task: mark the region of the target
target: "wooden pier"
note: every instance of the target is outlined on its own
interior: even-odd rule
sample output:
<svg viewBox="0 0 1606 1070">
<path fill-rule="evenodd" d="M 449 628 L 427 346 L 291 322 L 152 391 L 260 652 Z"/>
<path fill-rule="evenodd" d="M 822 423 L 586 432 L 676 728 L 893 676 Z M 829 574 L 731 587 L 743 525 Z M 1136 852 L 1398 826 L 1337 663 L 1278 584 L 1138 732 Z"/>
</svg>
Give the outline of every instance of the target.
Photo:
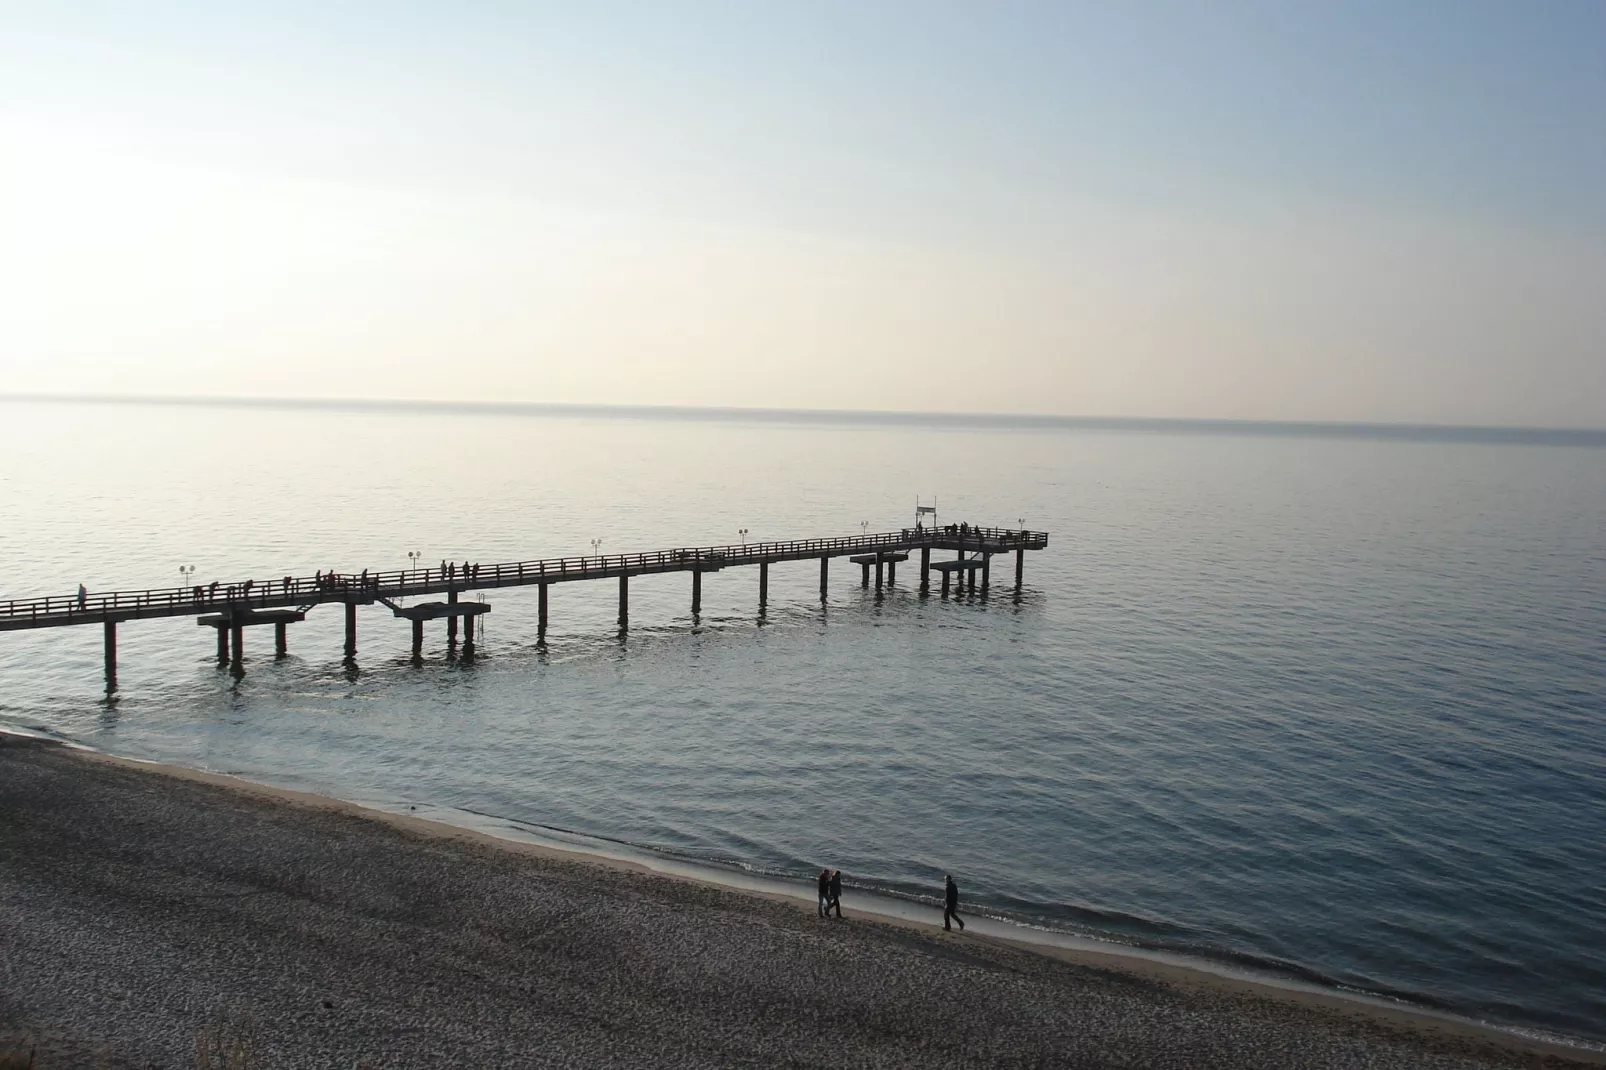
<svg viewBox="0 0 1606 1070">
<path fill-rule="evenodd" d="M 243 630 L 249 626 L 274 625 L 276 657 L 287 654 L 287 627 L 321 604 L 342 605 L 345 617 L 345 658 L 354 663 L 357 652 L 357 607 L 379 603 L 411 622 L 413 658 L 421 661 L 425 622 L 446 619 L 449 652 L 456 653 L 459 621 L 464 627 L 463 657 L 472 658 L 476 619 L 491 606 L 459 599 L 460 592 L 519 586 L 538 586 L 538 637 L 544 641 L 548 622 L 548 588 L 552 583 L 617 578 L 620 632 L 629 628 L 629 580 L 635 576 L 674 572 L 691 573 L 691 611 L 695 619 L 701 610 L 702 574 L 735 567 L 759 567 L 758 602 L 761 614 L 768 603 L 769 566 L 790 561 L 818 559 L 821 602 L 827 598 L 830 559 L 842 556 L 861 566 L 861 585 L 868 588 L 873 573 L 877 592 L 895 583 L 896 565 L 919 553 L 920 595 L 928 595 L 932 570 L 941 573 L 941 597 L 949 597 L 951 577 L 959 576 L 959 593 L 988 594 L 991 557 L 1005 553 L 1015 554 L 1015 590 L 1022 588 L 1025 552 L 1047 547 L 1047 533 L 957 524 L 855 536 L 482 564 L 449 563 L 440 568 L 343 573 L 144 590 L 0 601 L 0 631 L 94 625 L 104 627 L 106 691 L 116 691 L 117 626 L 140 619 L 195 615 L 199 626 L 216 628 L 218 663 L 243 673 Z M 402 599 L 444 593 L 446 600 L 402 605 Z M 933 561 L 932 551 L 951 551 L 955 558 Z"/>
</svg>

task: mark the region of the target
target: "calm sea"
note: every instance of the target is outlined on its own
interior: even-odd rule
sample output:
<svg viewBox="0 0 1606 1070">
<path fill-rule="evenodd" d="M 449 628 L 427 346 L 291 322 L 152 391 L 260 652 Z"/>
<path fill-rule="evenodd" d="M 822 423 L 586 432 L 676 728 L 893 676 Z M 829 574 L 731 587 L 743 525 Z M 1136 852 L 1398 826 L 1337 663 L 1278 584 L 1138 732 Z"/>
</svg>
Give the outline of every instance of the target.
<svg viewBox="0 0 1606 1070">
<path fill-rule="evenodd" d="M 343 670 L 341 615 L 326 607 L 290 629 L 290 659 L 273 662 L 270 633 L 247 633 L 248 674 L 237 684 L 213 665 L 213 635 L 184 617 L 123 626 L 119 700 L 103 702 L 98 628 L 0 634 L 0 721 L 44 728 L 116 753 L 181 762 L 345 797 L 459 810 L 611 839 L 689 859 L 805 878 L 825 863 L 888 895 L 930 896 L 951 870 L 978 909 L 1017 921 L 1233 962 L 1547 1032 L 1606 1038 L 1606 448 L 1428 433 L 1270 434 L 1266 428 L 883 424 L 806 419 L 0 403 L 0 598 L 178 584 L 188 564 L 196 582 L 407 566 L 410 558 L 486 561 L 720 543 L 896 529 L 912 523 L 915 496 L 936 497 L 941 519 L 1049 530 L 1049 550 L 1029 556 L 1019 599 L 1000 583 L 985 602 L 919 598 L 910 568 L 880 600 L 841 562 L 823 608 L 812 562 L 772 568 L 769 616 L 758 619 L 755 569 L 707 576 L 701 622 L 692 622 L 686 575 L 634 580 L 629 638 L 616 636 L 613 583 L 553 587 L 549 644 L 538 650 L 534 590 L 493 591 L 478 664 L 446 665 L 438 627 L 422 669 L 409 664 L 409 627 L 378 606 L 360 611 L 358 672 Z"/>
</svg>

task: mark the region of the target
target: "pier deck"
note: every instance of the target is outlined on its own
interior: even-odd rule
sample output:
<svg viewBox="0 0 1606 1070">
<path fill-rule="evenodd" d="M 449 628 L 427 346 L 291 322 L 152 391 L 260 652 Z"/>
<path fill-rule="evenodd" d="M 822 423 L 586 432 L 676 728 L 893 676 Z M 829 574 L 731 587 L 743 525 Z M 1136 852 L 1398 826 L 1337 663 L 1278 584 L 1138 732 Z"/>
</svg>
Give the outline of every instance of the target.
<svg viewBox="0 0 1606 1070">
<path fill-rule="evenodd" d="M 1043 549 L 1047 544 L 1047 533 L 995 528 L 969 528 L 962 534 L 939 528 L 832 538 L 677 549 L 641 553 L 583 556 L 476 565 L 428 569 L 377 571 L 318 577 L 289 577 L 181 587 L 88 594 L 81 602 L 76 596 L 0 600 L 0 631 L 94 624 L 150 618 L 282 608 L 308 609 L 319 604 L 369 603 L 424 595 L 675 572 L 710 572 L 725 568 L 792 561 L 941 549 L 980 555 Z"/>
</svg>

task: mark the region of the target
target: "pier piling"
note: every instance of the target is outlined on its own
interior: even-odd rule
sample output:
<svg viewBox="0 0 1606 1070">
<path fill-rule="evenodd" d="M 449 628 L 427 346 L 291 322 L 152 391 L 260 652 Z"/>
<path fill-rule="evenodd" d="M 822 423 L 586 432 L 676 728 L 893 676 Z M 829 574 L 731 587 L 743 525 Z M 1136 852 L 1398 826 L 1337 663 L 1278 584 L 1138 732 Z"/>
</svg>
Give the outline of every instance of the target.
<svg viewBox="0 0 1606 1070">
<path fill-rule="evenodd" d="M 1018 594 L 1022 590 L 1023 578 L 1025 547 L 1024 544 L 1016 548 L 1015 579 L 1015 589 Z"/>
<path fill-rule="evenodd" d="M 629 609 L 628 576 L 623 575 L 619 576 L 619 596 L 618 625 L 620 632 L 628 631 Z"/>
<path fill-rule="evenodd" d="M 544 582 L 538 585 L 538 640 L 544 640 L 547 631 L 548 623 L 548 584 Z"/>
<path fill-rule="evenodd" d="M 357 604 L 353 601 L 347 601 L 345 605 L 345 641 L 344 656 L 347 661 L 355 660 L 357 652 L 357 618 L 356 614 Z"/>
<path fill-rule="evenodd" d="M 920 583 L 920 590 L 921 594 L 929 593 L 930 547 L 925 545 L 921 548 Z"/>
<path fill-rule="evenodd" d="M 117 690 L 117 645 L 116 622 L 109 620 L 104 623 L 104 661 L 106 690 L 109 694 Z"/>
<path fill-rule="evenodd" d="M 820 599 L 822 603 L 826 602 L 828 593 L 828 579 L 829 557 L 823 556 L 820 559 Z"/>
<path fill-rule="evenodd" d="M 230 628 L 231 651 L 230 664 L 231 670 L 236 676 L 243 675 L 243 626 L 236 621 Z"/>
<path fill-rule="evenodd" d="M 982 557 L 981 582 L 981 589 L 984 596 L 987 592 L 989 587 L 990 559 L 992 555 L 988 553 L 984 553 Z"/>
<path fill-rule="evenodd" d="M 692 597 L 691 612 L 694 617 L 700 613 L 702 584 L 701 579 L 702 573 L 700 568 L 692 568 Z"/>
<path fill-rule="evenodd" d="M 281 659 L 287 656 L 287 625 L 284 621 L 275 622 L 275 657 Z"/>
<path fill-rule="evenodd" d="M 217 659 L 219 666 L 227 665 L 230 659 L 228 631 L 224 626 L 217 626 Z"/>
<path fill-rule="evenodd" d="M 424 622 L 422 618 L 412 620 L 412 657 L 415 664 L 422 661 L 424 634 Z"/>
<path fill-rule="evenodd" d="M 862 588 L 868 589 L 870 576 L 870 562 L 864 560 L 861 564 L 862 575 L 861 584 Z"/>
<path fill-rule="evenodd" d="M 761 612 L 766 608 L 767 604 L 768 571 L 769 567 L 768 562 L 761 562 L 759 566 L 759 607 Z"/>
<path fill-rule="evenodd" d="M 889 557 L 887 560 L 887 584 L 889 587 L 895 585 L 897 561 L 897 557 Z"/>
</svg>

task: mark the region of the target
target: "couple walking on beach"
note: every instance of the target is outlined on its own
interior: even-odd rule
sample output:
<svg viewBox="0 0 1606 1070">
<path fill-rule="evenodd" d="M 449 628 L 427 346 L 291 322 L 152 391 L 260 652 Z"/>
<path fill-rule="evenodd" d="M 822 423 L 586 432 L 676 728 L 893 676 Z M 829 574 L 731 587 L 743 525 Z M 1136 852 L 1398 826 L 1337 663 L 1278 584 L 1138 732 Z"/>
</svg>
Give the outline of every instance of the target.
<svg viewBox="0 0 1606 1070">
<path fill-rule="evenodd" d="M 834 909 L 838 918 L 842 917 L 840 905 L 842 876 L 840 871 L 826 868 L 820 871 L 817 878 L 817 911 L 819 917 L 829 917 Z M 945 931 L 952 931 L 952 923 L 957 922 L 961 931 L 965 929 L 965 923 L 958 910 L 959 889 L 951 874 L 945 876 L 943 923 Z"/>
<path fill-rule="evenodd" d="M 818 903 L 818 917 L 828 917 L 834 908 L 837 917 L 841 918 L 840 898 L 841 894 L 841 870 L 821 869 L 817 879 Z"/>
</svg>

